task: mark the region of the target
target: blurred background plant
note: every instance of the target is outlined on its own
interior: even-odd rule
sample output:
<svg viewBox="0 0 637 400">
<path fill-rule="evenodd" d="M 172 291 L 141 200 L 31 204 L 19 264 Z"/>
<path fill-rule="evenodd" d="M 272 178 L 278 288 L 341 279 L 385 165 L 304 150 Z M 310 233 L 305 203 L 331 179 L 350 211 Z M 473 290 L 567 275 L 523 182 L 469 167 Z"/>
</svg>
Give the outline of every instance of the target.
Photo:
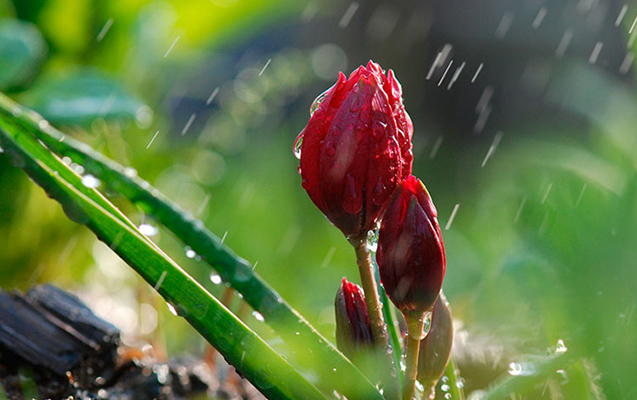
<svg viewBox="0 0 637 400">
<path fill-rule="evenodd" d="M 637 4 L 607 0 L 541 2 L 451 1 L 406 1 L 400 4 L 379 0 L 353 2 L 216 0 L 169 1 L 149 0 L 0 0 L 0 90 L 42 114 L 58 127 L 126 166 L 201 219 L 327 337 L 334 339 L 333 295 L 343 275 L 353 280 L 357 269 L 348 245 L 312 205 L 302 189 L 290 145 L 307 119 L 308 108 L 316 94 L 331 85 L 340 70 L 348 72 L 371 58 L 394 71 L 403 85 L 406 108 L 414 121 L 414 172 L 426 183 L 437 206 L 447 250 L 448 271 L 444 289 L 451 304 L 456 325 L 454 352 L 468 393 L 477 396 L 499 378 L 504 398 L 513 392 L 528 398 L 589 398 L 630 399 L 637 396 L 635 338 L 637 211 L 637 142 L 633 57 Z M 125 344 L 139 345 L 149 341 L 171 354 L 204 352 L 204 340 L 168 310 L 135 274 L 89 231 L 69 221 L 55 203 L 0 154 L 0 286 L 24 289 L 43 281 L 74 290 L 101 315 L 121 327 Z M 198 269 L 197 259 L 141 211 L 122 203 L 144 229 L 180 262 Z M 277 337 L 255 316 L 245 320 L 276 347 Z M 210 284 L 219 296 L 224 288 L 213 274 Z M 240 308 L 236 297 L 230 307 Z"/>
</svg>

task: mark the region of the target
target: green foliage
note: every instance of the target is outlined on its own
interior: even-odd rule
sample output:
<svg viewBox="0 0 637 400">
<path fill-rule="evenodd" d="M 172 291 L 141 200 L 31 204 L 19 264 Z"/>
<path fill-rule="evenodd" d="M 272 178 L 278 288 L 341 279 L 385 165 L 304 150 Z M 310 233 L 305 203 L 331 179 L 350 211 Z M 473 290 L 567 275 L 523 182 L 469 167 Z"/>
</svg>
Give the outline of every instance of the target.
<svg viewBox="0 0 637 400">
<path fill-rule="evenodd" d="M 22 86 L 26 84 L 35 76 L 45 59 L 47 51 L 46 45 L 42 36 L 37 28 L 32 24 L 11 19 L 1 19 L 0 15 L 0 91 L 4 91 Z"/>
</svg>

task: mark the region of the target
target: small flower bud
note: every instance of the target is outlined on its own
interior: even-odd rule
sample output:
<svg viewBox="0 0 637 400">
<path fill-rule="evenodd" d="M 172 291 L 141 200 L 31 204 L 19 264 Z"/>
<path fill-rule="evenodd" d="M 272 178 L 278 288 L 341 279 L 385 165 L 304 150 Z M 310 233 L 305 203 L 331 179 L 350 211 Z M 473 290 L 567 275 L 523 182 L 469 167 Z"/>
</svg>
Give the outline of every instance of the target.
<svg viewBox="0 0 637 400">
<path fill-rule="evenodd" d="M 405 111 L 401 96 L 402 90 L 392 71 L 385 75 L 379 65 L 370 61 L 366 67 L 361 66 L 347 77 L 341 72 L 336 84 L 317 99 L 312 107 L 313 113 L 307 125 L 295 142 L 295 149 L 300 149 L 300 170 L 303 186 L 314 203 L 336 227 L 348 237 L 357 237 L 374 228 L 392 193 L 399 183 L 411 173 L 413 155 L 411 141 L 413 130 L 412 122 Z"/>
<path fill-rule="evenodd" d="M 376 256 L 382 283 L 388 296 L 402 313 L 409 324 L 422 318 L 425 312 L 432 307 L 441 289 L 446 269 L 446 257 L 440 228 L 437 219 L 437 211 L 423 183 L 411 174 L 395 191 L 386 209 L 379 232 L 378 248 Z"/>
<path fill-rule="evenodd" d="M 372 331 L 364 296 L 362 289 L 357 285 L 349 282 L 344 277 L 337 293 L 335 302 L 336 324 L 336 336 L 337 346 L 347 357 L 351 358 L 363 350 L 371 347 L 374 343 Z"/>
<path fill-rule="evenodd" d="M 428 334 L 420 343 L 420 347 L 418 371 L 418 379 L 426 388 L 434 386 L 443 374 L 449 360 L 451 353 L 453 338 L 453 323 L 448 301 L 442 292 L 433 306 L 430 329 Z"/>
</svg>

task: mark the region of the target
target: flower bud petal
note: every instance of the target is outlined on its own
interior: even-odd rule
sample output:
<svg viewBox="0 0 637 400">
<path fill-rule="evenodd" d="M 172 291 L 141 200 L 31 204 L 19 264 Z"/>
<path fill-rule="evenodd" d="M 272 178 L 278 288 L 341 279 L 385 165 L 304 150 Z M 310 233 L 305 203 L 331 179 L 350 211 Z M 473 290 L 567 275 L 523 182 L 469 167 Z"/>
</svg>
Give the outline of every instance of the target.
<svg viewBox="0 0 637 400">
<path fill-rule="evenodd" d="M 392 71 L 385 75 L 379 65 L 370 61 L 366 67 L 361 66 L 346 77 L 341 72 L 335 85 L 322 95 L 322 101 L 315 109 L 307 125 L 297 139 L 297 143 L 302 138 L 300 149 L 300 168 L 303 184 L 311 199 L 330 221 L 348 237 L 359 236 L 374 228 L 391 195 L 400 182 L 410 174 L 413 158 L 411 140 L 413 133 L 413 125 L 402 104 L 402 90 Z"/>
<path fill-rule="evenodd" d="M 420 346 L 418 373 L 418 380 L 426 387 L 434 386 L 438 380 L 443 374 L 449 360 L 451 354 L 453 339 L 453 323 L 448 301 L 442 292 L 433 306 L 431 320 L 431 324 L 429 332 L 425 338 L 421 341 Z"/>
<path fill-rule="evenodd" d="M 446 260 L 441 231 L 437 219 L 437 211 L 424 185 L 412 175 L 407 178 L 395 191 L 384 214 L 380 230 L 376 257 L 382 282 L 388 296 L 406 318 L 418 318 L 432 307 L 440 291 L 446 270 Z"/>
<path fill-rule="evenodd" d="M 362 289 L 357 285 L 349 282 L 344 277 L 337 293 L 335 302 L 336 322 L 336 335 L 337 347 L 347 356 L 351 358 L 362 350 L 371 347 L 374 343 L 370 321 Z"/>
</svg>

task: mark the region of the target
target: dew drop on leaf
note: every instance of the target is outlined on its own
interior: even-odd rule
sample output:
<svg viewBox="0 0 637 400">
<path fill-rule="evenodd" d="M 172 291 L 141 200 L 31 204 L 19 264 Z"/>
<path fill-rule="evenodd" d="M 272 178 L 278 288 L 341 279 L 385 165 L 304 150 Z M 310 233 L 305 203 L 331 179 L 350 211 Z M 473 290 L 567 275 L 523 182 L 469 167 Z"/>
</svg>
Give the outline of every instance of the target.
<svg viewBox="0 0 637 400">
<path fill-rule="evenodd" d="M 97 178 L 90 174 L 86 174 L 88 175 L 83 176 L 81 181 L 84 186 L 88 188 L 96 188 L 102 183 Z"/>
<path fill-rule="evenodd" d="M 139 226 L 139 231 L 146 236 L 152 236 L 157 235 L 158 231 L 157 227 L 154 226 L 146 223 L 144 223 Z"/>
</svg>

